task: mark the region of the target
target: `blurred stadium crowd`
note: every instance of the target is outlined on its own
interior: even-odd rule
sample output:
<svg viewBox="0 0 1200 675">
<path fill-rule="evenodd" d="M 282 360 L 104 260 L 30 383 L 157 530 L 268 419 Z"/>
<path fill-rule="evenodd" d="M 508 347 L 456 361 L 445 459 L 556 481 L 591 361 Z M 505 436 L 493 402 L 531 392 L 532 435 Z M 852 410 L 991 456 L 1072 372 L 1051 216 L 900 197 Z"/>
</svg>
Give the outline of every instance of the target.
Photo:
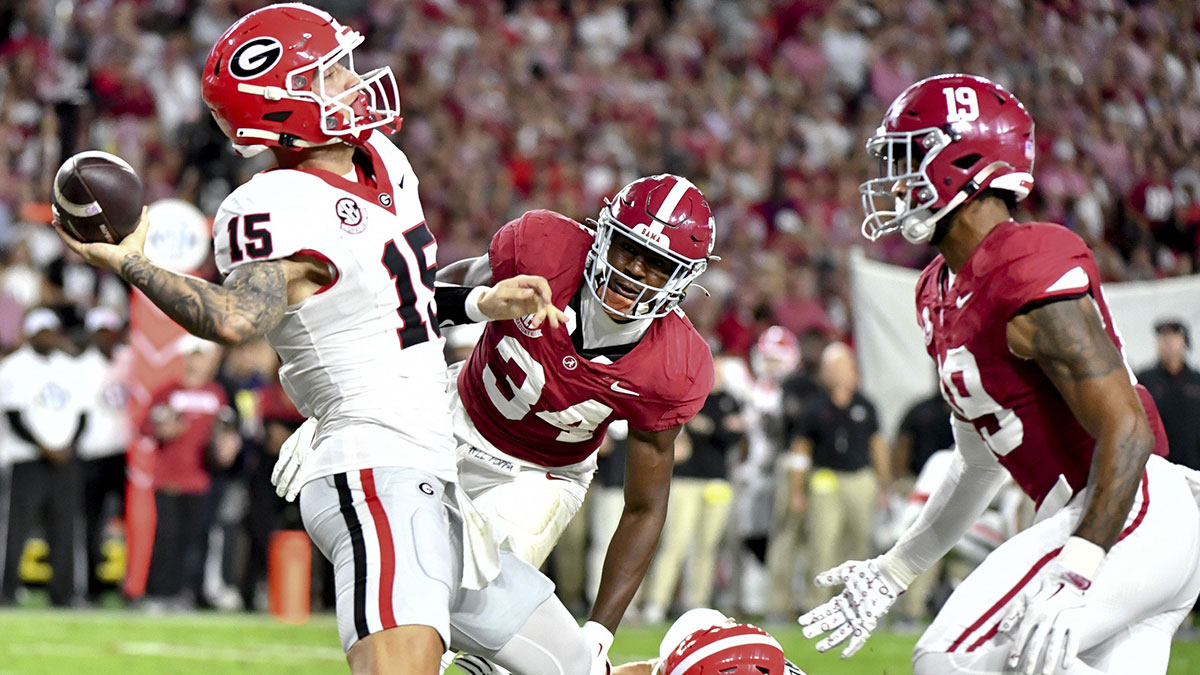
<svg viewBox="0 0 1200 675">
<path fill-rule="evenodd" d="M 926 263 L 931 251 L 894 238 L 869 245 L 858 234 L 862 213 L 857 187 L 874 169 L 861 147 L 888 103 L 909 84 L 929 74 L 956 70 L 990 77 L 1016 93 L 1037 118 L 1037 185 L 1024 217 L 1063 223 L 1086 238 L 1108 280 L 1133 280 L 1192 274 L 1197 261 L 1200 210 L 1200 4 L 1102 0 L 935 2 L 931 0 L 505 0 L 330 0 L 314 2 L 368 35 L 357 69 L 390 63 L 401 85 L 405 123 L 395 138 L 417 168 L 428 222 L 438 238 L 439 264 L 482 253 L 496 228 L 530 208 L 553 208 L 579 220 L 596 215 L 604 197 L 639 175 L 672 171 L 701 185 L 716 213 L 720 256 L 686 304 L 690 316 L 720 354 L 733 401 L 713 400 L 699 425 L 688 425 L 693 442 L 731 457 L 686 470 L 681 479 L 721 479 L 726 487 L 701 485 L 699 504 L 733 504 L 730 484 L 766 515 L 741 537 L 760 564 L 768 564 L 770 540 L 802 542 L 805 506 L 776 485 L 774 458 L 804 432 L 812 411 L 791 409 L 776 430 L 753 429 L 755 415 L 722 424 L 732 409 L 753 408 L 755 395 L 783 402 L 782 384 L 802 363 L 800 390 L 817 392 L 822 351 L 831 340 L 854 342 L 846 265 L 849 248 L 862 245 L 873 258 L 913 267 Z M 60 161 L 79 150 L 101 148 L 128 159 L 145 181 L 147 203 L 172 196 L 189 200 L 211 217 L 224 195 L 263 164 L 235 157 L 199 98 L 199 69 L 211 44 L 237 17 L 267 2 L 251 0 L 31 0 L 0 7 L 0 350 L 8 354 L 23 342 L 22 318 L 31 307 L 52 307 L 62 322 L 61 348 L 77 354 L 106 322 L 84 325 L 96 306 L 128 316 L 124 284 L 70 258 L 45 224 L 47 192 Z M 264 484 L 278 440 L 264 423 L 262 392 L 274 382 L 274 355 L 261 344 L 227 351 L 215 375 L 242 441 L 205 457 L 201 533 L 215 522 L 225 528 L 224 542 L 254 541 L 253 511 L 272 498 Z M 217 604 L 260 606 L 261 541 L 210 570 L 209 591 L 241 586 L 240 599 Z M 793 613 L 801 598 L 774 605 L 732 589 L 738 562 L 722 558 L 700 564 L 727 602 L 757 612 Z M 871 495 L 921 466 L 879 456 L 870 432 L 862 465 L 831 470 L 872 473 Z M 669 579 L 643 599 L 652 617 L 671 609 L 675 580 L 662 566 L 651 575 Z M 589 503 L 596 507 L 620 483 L 619 471 L 603 471 Z M 559 586 L 587 594 L 567 578 L 583 563 L 559 560 Z M 697 521 L 722 524 L 707 539 L 721 541 L 729 509 Z M 685 605 L 712 601 L 703 589 L 679 600 Z M 593 538 L 604 533 L 598 506 L 592 515 Z M 785 327 L 792 337 L 763 337 L 769 326 Z M 590 536 L 580 517 L 580 547 Z"/>
</svg>

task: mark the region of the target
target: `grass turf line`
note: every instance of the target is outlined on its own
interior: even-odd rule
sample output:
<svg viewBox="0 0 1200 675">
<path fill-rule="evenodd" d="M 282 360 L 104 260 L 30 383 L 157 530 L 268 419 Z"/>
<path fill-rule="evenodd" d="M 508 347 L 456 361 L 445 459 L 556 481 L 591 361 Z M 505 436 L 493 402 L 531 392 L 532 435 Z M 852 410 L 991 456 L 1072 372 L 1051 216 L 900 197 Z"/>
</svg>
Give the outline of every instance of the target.
<svg viewBox="0 0 1200 675">
<path fill-rule="evenodd" d="M 316 615 L 308 624 L 297 626 L 281 624 L 264 615 L 200 613 L 154 616 L 131 611 L 0 610 L 0 675 L 57 675 L 64 673 L 110 675 L 327 675 L 348 672 L 338 643 L 332 615 Z M 812 675 L 897 675 L 911 672 L 908 657 L 916 636 L 882 632 L 872 637 L 860 653 L 845 662 L 833 654 L 818 654 L 793 626 L 771 629 L 791 659 Z M 654 656 L 667 625 L 622 627 L 611 651 L 615 664 Z M 1169 675 L 1200 672 L 1200 642 L 1177 641 L 1173 646 Z"/>
</svg>

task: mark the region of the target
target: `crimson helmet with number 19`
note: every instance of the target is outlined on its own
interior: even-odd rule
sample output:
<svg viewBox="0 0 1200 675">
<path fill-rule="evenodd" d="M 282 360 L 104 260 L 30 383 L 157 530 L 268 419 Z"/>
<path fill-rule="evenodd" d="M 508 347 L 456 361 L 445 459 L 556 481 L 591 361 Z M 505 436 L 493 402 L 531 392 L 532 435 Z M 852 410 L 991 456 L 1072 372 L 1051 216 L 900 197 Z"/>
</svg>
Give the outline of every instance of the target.
<svg viewBox="0 0 1200 675">
<path fill-rule="evenodd" d="M 595 224 L 597 231 L 588 259 L 588 286 L 607 311 L 628 318 L 660 317 L 666 315 L 682 300 L 689 285 L 706 270 L 715 242 L 715 222 L 710 207 L 699 189 L 687 179 L 672 174 L 660 174 L 636 180 L 622 188 L 611 201 L 607 200 Z M 633 278 L 612 266 L 608 260 L 609 249 L 615 238 L 626 238 L 673 263 L 668 280 L 660 287 Z M 609 284 L 618 279 L 624 285 L 637 289 L 638 294 L 628 308 L 616 308 L 604 301 Z"/>
<path fill-rule="evenodd" d="M 939 220 L 987 188 L 1010 191 L 1018 201 L 1027 197 L 1033 185 L 1034 123 L 1023 104 L 1004 88 L 984 78 L 961 74 L 933 76 L 910 86 L 891 104 L 880 127 L 867 142 L 867 150 L 880 160 L 880 175 L 860 185 L 865 214 L 861 232 L 871 241 L 898 230 L 913 244 L 930 241 Z"/>
<path fill-rule="evenodd" d="M 233 24 L 218 40 L 207 57 L 202 78 L 202 96 L 223 131 L 241 155 L 254 155 L 269 146 L 295 148 L 320 146 L 340 142 L 364 144 L 372 129 L 391 126 L 398 128 L 400 120 L 398 87 L 390 67 L 382 67 L 358 76 L 358 82 L 341 92 L 327 92 L 326 83 L 329 74 L 338 64 L 354 72 L 353 51 L 365 40 L 361 34 L 343 25 L 326 12 L 301 3 L 283 3 L 255 10 Z"/>
</svg>

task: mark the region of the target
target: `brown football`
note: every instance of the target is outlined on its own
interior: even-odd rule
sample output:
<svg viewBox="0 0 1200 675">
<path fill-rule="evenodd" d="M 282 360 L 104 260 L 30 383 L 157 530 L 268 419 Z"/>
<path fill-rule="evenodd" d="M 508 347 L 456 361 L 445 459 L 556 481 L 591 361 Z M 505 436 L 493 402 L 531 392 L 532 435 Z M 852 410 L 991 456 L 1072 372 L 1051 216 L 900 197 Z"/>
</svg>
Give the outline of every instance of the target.
<svg viewBox="0 0 1200 675">
<path fill-rule="evenodd" d="M 85 151 L 68 158 L 56 172 L 51 198 L 52 207 L 56 218 L 66 232 L 81 242 L 117 243 L 135 229 L 138 223 L 143 205 L 143 185 L 133 168 L 120 157 L 101 151 Z"/>
</svg>

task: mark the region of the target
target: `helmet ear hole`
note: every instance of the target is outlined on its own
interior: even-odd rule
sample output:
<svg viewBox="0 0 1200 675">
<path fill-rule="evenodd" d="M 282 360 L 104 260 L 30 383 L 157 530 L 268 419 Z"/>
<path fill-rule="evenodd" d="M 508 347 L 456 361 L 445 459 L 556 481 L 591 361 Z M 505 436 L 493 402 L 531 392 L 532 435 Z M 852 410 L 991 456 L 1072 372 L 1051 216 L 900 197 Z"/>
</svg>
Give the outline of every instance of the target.
<svg viewBox="0 0 1200 675">
<path fill-rule="evenodd" d="M 963 156 L 957 159 L 952 162 L 953 166 L 965 170 L 969 170 L 981 159 L 981 155 L 977 153 L 972 153 Z"/>
</svg>

